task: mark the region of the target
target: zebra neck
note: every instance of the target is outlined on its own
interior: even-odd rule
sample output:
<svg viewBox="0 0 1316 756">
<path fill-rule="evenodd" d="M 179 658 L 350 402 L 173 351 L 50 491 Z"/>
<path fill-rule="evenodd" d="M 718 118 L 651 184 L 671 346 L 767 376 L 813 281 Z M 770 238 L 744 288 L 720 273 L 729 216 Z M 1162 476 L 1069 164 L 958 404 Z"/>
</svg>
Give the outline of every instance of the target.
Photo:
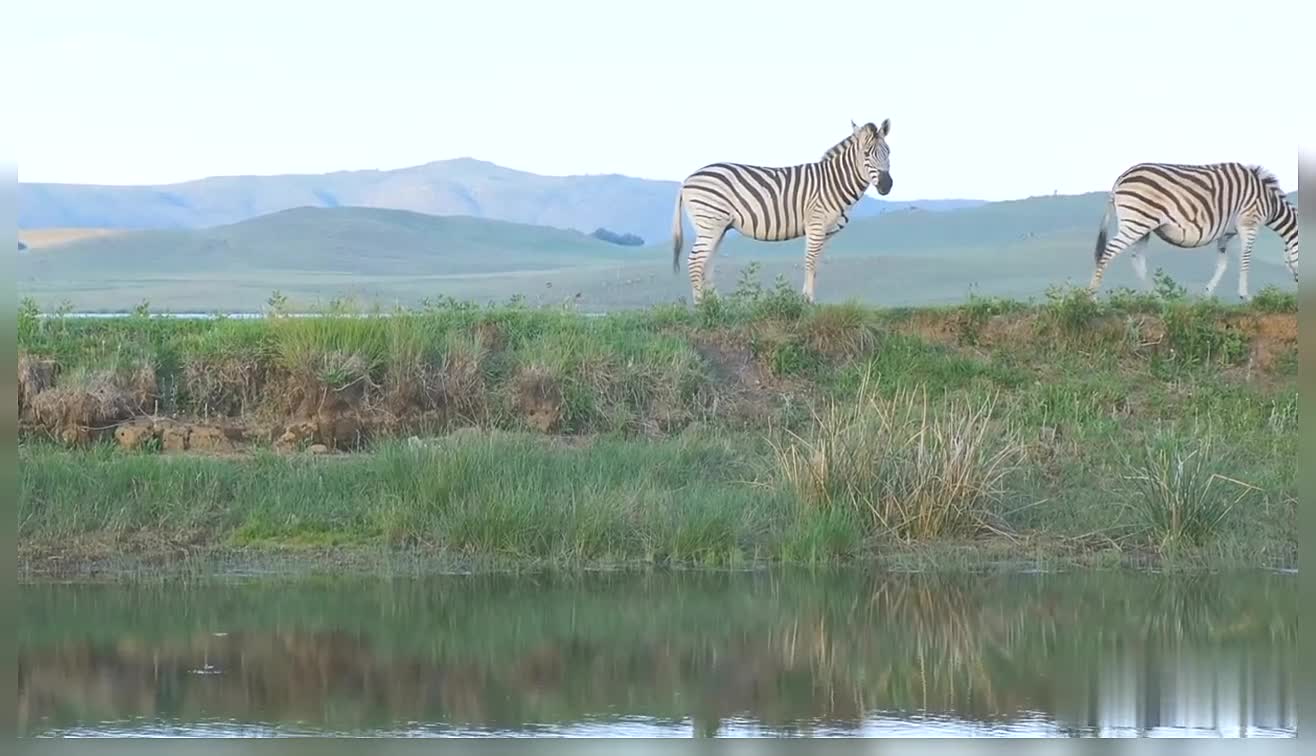
<svg viewBox="0 0 1316 756">
<path fill-rule="evenodd" d="M 1287 246 L 1293 246 L 1297 240 L 1299 227 L 1296 210 L 1283 198 L 1274 198 L 1277 204 L 1266 224 L 1280 236 Z"/>
<path fill-rule="evenodd" d="M 849 149 L 821 162 L 824 175 L 831 175 L 836 183 L 835 188 L 846 209 L 853 206 L 862 196 L 866 190 L 869 183 L 867 178 L 860 169 L 856 167 L 854 156 Z"/>
</svg>

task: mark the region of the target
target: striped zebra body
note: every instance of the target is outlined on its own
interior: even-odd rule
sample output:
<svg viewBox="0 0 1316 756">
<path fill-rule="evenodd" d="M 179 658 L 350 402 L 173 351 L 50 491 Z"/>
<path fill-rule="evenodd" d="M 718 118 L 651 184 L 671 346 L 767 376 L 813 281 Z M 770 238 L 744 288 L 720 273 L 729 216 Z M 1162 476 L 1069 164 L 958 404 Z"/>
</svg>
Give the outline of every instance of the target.
<svg viewBox="0 0 1316 756">
<path fill-rule="evenodd" d="M 1141 163 L 1129 168 L 1117 178 L 1107 203 L 1095 251 L 1096 267 L 1088 289 L 1094 292 L 1099 288 L 1106 267 L 1124 250 L 1131 250 L 1133 266 L 1142 282 L 1147 282 L 1146 261 L 1141 253 L 1152 233 L 1173 246 L 1195 249 L 1215 242 L 1218 252 L 1216 270 L 1206 289 L 1207 296 L 1213 293 L 1225 271 L 1227 246 L 1235 236 L 1241 238 L 1239 297 L 1248 298 L 1247 275 L 1256 234 L 1262 225 L 1273 229 L 1284 241 L 1284 261 L 1297 281 L 1299 232 L 1296 209 L 1289 203 L 1276 178 L 1262 167 L 1231 163 L 1200 165 Z M 1108 239 L 1107 228 L 1113 209 L 1119 229 Z"/>
<path fill-rule="evenodd" d="M 784 241 L 806 236 L 804 296 L 813 302 L 816 265 L 825 242 L 848 224 L 848 213 L 871 184 L 884 196 L 892 187 L 886 138 L 890 130 L 889 118 L 878 127 L 871 123 L 855 127 L 853 133 L 831 148 L 818 162 L 782 167 L 770 167 L 720 162 L 703 167 L 686 178 L 678 194 L 673 223 L 673 270 L 677 273 L 683 243 L 682 208 L 689 214 L 696 236 L 687 261 L 694 303 L 701 301 L 705 287 L 711 285 L 713 256 L 729 228 L 760 241 Z"/>
</svg>

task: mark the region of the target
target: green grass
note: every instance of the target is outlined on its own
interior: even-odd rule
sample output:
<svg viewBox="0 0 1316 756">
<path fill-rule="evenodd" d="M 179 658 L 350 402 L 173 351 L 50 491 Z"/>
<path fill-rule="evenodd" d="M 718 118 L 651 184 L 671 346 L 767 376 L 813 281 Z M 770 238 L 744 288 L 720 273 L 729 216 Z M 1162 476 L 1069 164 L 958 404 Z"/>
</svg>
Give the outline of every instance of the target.
<svg viewBox="0 0 1316 756">
<path fill-rule="evenodd" d="M 877 311 L 852 303 L 806 307 L 788 285 L 764 289 L 747 275 L 739 288 L 693 309 L 662 307 L 590 319 L 557 309 L 448 303 L 382 317 L 339 311 L 317 319 L 183 321 L 138 317 L 113 321 L 36 318 L 30 308 L 19 311 L 19 352 L 59 364 L 58 386 L 136 381 L 144 364 L 155 370 L 161 412 L 268 426 L 289 419 L 298 391 L 357 388 L 358 412 L 383 422 L 357 453 L 328 459 L 276 456 L 259 440 L 252 455 L 220 459 L 96 448 L 65 451 L 30 433 L 20 453 L 19 540 L 28 555 L 194 542 L 202 548 L 381 546 L 515 563 L 671 563 L 727 566 L 764 562 L 910 561 L 925 564 L 940 553 L 955 564 L 1035 558 L 1110 563 L 1153 560 L 1168 566 L 1291 565 L 1296 562 L 1296 344 L 1255 344 L 1249 322 L 1294 316 L 1292 301 L 1270 290 L 1249 307 L 1202 303 L 1166 285 L 1150 295 L 1117 291 L 1095 301 L 1059 289 L 1043 304 L 980 298 L 958 307 Z M 475 426 L 482 433 L 439 436 L 433 448 L 413 449 L 399 439 Z M 534 412 L 546 402 L 555 414 L 549 438 L 535 432 Z M 1270 369 L 1252 365 L 1261 346 L 1276 352 Z M 1180 474 L 1179 460 L 1203 465 Z"/>
<path fill-rule="evenodd" d="M 324 464 L 321 460 L 260 455 L 243 461 L 122 455 L 108 448 L 79 453 L 42 448 L 24 450 L 28 473 L 22 482 L 20 528 L 25 539 L 76 539 L 91 534 L 121 539 L 143 531 L 174 542 L 204 534 L 207 540 L 232 546 L 382 544 L 443 549 L 455 555 L 485 556 L 520 562 L 667 562 L 728 566 L 776 554 L 798 525 L 788 499 L 745 484 L 753 476 L 750 453 L 717 440 L 696 439 L 641 443 L 599 439 L 584 450 L 555 446 L 530 436 L 451 438 L 419 450 L 395 443 L 365 454 Z"/>
<path fill-rule="evenodd" d="M 1166 550 L 1200 546 L 1216 538 L 1222 524 L 1236 507 L 1242 507 L 1260 490 L 1249 484 L 1238 481 L 1219 471 L 1240 468 L 1239 464 L 1226 456 L 1214 454 L 1210 440 L 1184 448 L 1181 439 L 1170 439 L 1169 443 L 1149 444 L 1140 459 L 1134 458 L 1124 478 L 1128 485 L 1126 504 L 1132 511 L 1135 521 L 1154 541 L 1158 548 Z"/>
</svg>

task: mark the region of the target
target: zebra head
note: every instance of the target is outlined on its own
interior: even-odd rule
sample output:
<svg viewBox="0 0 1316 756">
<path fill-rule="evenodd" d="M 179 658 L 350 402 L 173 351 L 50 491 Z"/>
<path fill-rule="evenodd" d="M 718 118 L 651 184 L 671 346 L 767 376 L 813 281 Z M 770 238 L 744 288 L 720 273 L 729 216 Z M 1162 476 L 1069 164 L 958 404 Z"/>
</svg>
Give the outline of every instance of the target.
<svg viewBox="0 0 1316 756">
<path fill-rule="evenodd" d="M 890 118 L 883 120 L 880 126 L 869 123 L 859 126 L 851 122 L 863 164 L 863 170 L 872 185 L 880 195 L 887 195 L 891 190 L 893 183 L 890 170 L 890 151 L 886 139 L 890 131 Z"/>
</svg>

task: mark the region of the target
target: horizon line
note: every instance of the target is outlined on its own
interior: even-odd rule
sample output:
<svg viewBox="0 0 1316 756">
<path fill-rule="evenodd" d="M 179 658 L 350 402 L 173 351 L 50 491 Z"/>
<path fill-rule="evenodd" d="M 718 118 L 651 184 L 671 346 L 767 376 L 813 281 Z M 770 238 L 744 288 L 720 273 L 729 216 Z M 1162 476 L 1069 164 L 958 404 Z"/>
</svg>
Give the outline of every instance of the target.
<svg viewBox="0 0 1316 756">
<path fill-rule="evenodd" d="M 24 181 L 21 177 L 21 165 L 14 165 L 17 186 L 32 185 L 119 188 L 123 189 L 174 187 L 211 180 L 230 179 L 268 179 L 288 177 L 308 177 L 355 173 L 389 173 L 416 169 L 446 163 L 470 162 L 482 164 L 526 175 L 547 178 L 592 178 L 617 177 L 636 180 L 680 184 L 680 179 L 655 178 L 611 171 L 595 173 L 537 173 L 469 155 L 461 155 L 456 157 L 442 158 L 390 168 L 346 168 L 315 172 L 302 172 L 213 174 L 187 179 L 158 183 L 99 183 L 75 181 Z M 1074 196 L 1109 191 L 1109 187 L 1065 193 L 1056 190 L 998 199 L 964 196 L 925 196 L 902 200 L 892 200 L 871 196 L 866 188 L 863 197 L 889 204 L 897 204 L 921 201 L 963 201 L 987 203 L 1018 201 L 1051 196 Z M 1300 191 L 1300 184 L 1296 189 L 1283 189 L 1287 196 Z"/>
<path fill-rule="evenodd" d="M 120 188 L 125 189 L 174 187 L 211 180 L 228 179 L 268 179 L 288 177 L 308 177 L 355 173 L 389 173 L 416 169 L 445 163 L 474 162 L 526 175 L 547 178 L 592 178 L 615 177 L 645 181 L 680 184 L 680 179 L 658 178 L 621 173 L 614 171 L 591 173 L 537 173 L 469 155 L 454 156 L 388 168 L 345 168 L 314 172 L 290 171 L 274 173 L 219 173 L 168 182 L 120 183 L 72 181 L 24 180 L 20 164 L 15 172 L 18 176 L 17 186 L 33 185 Z M 893 200 L 874 197 L 866 191 L 864 197 L 881 202 L 895 204 L 920 201 L 965 201 L 986 203 L 1015 201 L 1048 196 L 1074 196 L 1107 190 L 1093 189 L 1075 193 L 1047 192 L 996 199 L 966 196 L 925 196 L 904 200 Z"/>
</svg>

